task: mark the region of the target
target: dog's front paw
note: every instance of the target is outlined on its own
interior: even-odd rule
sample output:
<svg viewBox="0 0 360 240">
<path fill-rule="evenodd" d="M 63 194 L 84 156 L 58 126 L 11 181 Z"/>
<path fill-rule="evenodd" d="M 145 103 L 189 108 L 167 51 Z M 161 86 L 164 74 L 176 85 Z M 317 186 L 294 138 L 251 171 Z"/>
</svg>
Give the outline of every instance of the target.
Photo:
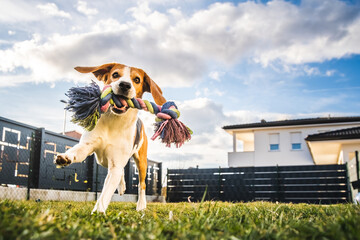
<svg viewBox="0 0 360 240">
<path fill-rule="evenodd" d="M 65 154 L 59 154 L 59 156 L 58 154 L 54 160 L 54 164 L 56 164 L 58 166 L 67 166 L 71 164 L 72 162 L 72 160 Z"/>
</svg>

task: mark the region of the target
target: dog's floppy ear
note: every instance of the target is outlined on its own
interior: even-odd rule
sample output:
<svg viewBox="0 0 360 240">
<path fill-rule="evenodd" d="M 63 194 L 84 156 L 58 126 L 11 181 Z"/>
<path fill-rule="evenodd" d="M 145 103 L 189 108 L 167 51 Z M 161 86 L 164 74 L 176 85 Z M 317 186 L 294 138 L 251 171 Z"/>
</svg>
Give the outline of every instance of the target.
<svg viewBox="0 0 360 240">
<path fill-rule="evenodd" d="M 163 105 L 166 101 L 162 94 L 162 91 L 158 85 L 144 72 L 144 91 L 149 92 L 151 93 L 154 99 L 156 104 L 161 105 Z"/>
<path fill-rule="evenodd" d="M 109 73 L 111 69 L 115 66 L 115 63 L 107 63 L 109 64 L 104 64 L 100 66 L 92 67 L 75 67 L 75 71 L 76 70 L 81 73 L 93 73 L 96 78 L 100 81 L 102 81 L 106 82 L 109 77 Z"/>
</svg>

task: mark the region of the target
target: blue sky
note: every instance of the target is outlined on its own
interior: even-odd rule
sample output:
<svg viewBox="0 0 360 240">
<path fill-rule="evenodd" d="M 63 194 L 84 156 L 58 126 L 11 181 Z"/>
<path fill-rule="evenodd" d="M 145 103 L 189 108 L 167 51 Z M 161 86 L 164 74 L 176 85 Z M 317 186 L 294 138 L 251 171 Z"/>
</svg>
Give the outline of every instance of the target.
<svg viewBox="0 0 360 240">
<path fill-rule="evenodd" d="M 335 0 L 273 1 L 218 1 L 192 0 L 82 1 L 49 1 L 1 0 L 0 23 L 0 116 L 44 128 L 61 133 L 63 124 L 63 105 L 59 99 L 65 99 L 64 94 L 71 86 L 88 84 L 93 76 L 80 74 L 72 69 L 76 66 L 94 66 L 110 62 L 117 62 L 142 68 L 160 85 L 167 99 L 175 100 L 181 108 L 182 120 L 194 130 L 193 140 L 181 149 L 166 149 L 156 141 L 150 144 L 149 158 L 165 162 L 166 167 L 186 167 L 198 165 L 202 167 L 227 166 L 227 152 L 231 150 L 232 138 L 220 128 L 225 125 L 269 120 L 329 116 L 348 116 L 359 115 L 360 109 L 360 2 Z M 148 136 L 152 131 L 152 116 L 140 113 L 147 125 Z M 82 129 L 70 123 L 68 115 L 66 130 Z M 151 100 L 151 95 L 144 96 Z"/>
</svg>

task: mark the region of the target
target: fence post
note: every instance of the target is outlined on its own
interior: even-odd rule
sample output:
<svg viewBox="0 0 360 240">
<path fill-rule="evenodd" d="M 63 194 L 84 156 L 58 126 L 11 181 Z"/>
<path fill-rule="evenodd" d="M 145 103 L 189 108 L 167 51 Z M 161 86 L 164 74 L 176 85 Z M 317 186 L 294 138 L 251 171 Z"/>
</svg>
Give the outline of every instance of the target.
<svg viewBox="0 0 360 240">
<path fill-rule="evenodd" d="M 91 154 L 93 155 L 88 156 L 85 161 L 86 161 L 87 167 L 87 191 L 91 191 L 91 193 L 94 189 L 93 185 L 94 183 L 94 162 L 96 161 L 95 158 L 95 154 Z"/>
<path fill-rule="evenodd" d="M 222 184 L 221 186 L 222 179 L 221 174 L 221 166 L 219 166 L 219 175 L 218 190 L 218 199 L 221 200 L 221 188 Z"/>
<path fill-rule="evenodd" d="M 30 189 L 33 188 L 38 188 L 39 184 L 39 174 L 40 162 L 43 151 L 44 153 L 43 145 L 45 130 L 44 128 L 38 128 L 32 136 L 31 152 L 29 162 L 28 184 L 27 189 L 27 200 L 31 199 L 30 198 Z"/>
<path fill-rule="evenodd" d="M 275 184 L 276 182 L 275 188 L 276 192 L 275 199 L 271 199 L 274 200 L 279 201 L 280 199 L 280 193 L 279 189 L 280 191 L 279 187 L 280 189 L 279 180 L 280 177 L 279 172 L 279 167 L 277 163 L 276 168 L 276 179 Z"/>
<path fill-rule="evenodd" d="M 96 161 L 93 162 L 96 164 L 96 168 L 95 181 L 95 201 L 97 201 L 98 186 L 98 165 Z"/>
<path fill-rule="evenodd" d="M 124 175 L 126 187 L 126 191 L 125 192 L 126 194 L 131 193 L 131 187 L 132 187 L 129 182 L 129 175 L 131 174 L 130 171 L 131 158 L 130 158 L 124 169 Z"/>
<path fill-rule="evenodd" d="M 154 177 L 154 163 L 149 164 L 149 161 L 148 164 L 147 168 L 146 185 L 146 194 L 148 195 L 152 195 L 156 193 L 156 191 L 154 191 L 154 183 L 156 183 Z"/>
<path fill-rule="evenodd" d="M 158 193 L 161 197 L 162 189 L 162 174 L 163 176 L 162 171 L 162 163 L 158 163 L 158 168 L 159 168 L 158 172 L 158 176 L 156 177 L 158 177 L 157 181 L 158 179 L 157 188 L 157 195 Z"/>
<path fill-rule="evenodd" d="M 135 175 L 134 169 L 135 170 L 133 167 L 133 162 L 132 158 L 131 158 L 128 163 L 128 173 L 126 182 L 128 185 L 127 190 L 128 188 L 127 192 L 130 194 L 136 194 L 136 188 L 134 192 L 133 185 L 133 178 Z M 146 170 L 147 172 L 147 169 Z"/>
<path fill-rule="evenodd" d="M 169 170 L 167 167 L 166 180 L 167 180 L 166 189 L 166 202 L 169 202 L 169 185 L 168 187 L 169 183 L 169 172 L 168 174 Z"/>
<path fill-rule="evenodd" d="M 255 182 L 255 171 L 256 167 L 254 166 L 250 169 L 252 169 L 252 185 L 251 183 L 252 191 L 252 196 L 250 201 L 254 201 L 256 198 Z"/>
<path fill-rule="evenodd" d="M 30 154 L 29 163 L 28 176 L 27 191 L 26 200 L 29 200 L 30 198 L 30 187 L 32 183 L 33 173 L 33 169 L 32 171 L 33 165 L 35 154 L 35 148 L 36 134 L 34 133 L 32 133 L 31 139 Z"/>
<path fill-rule="evenodd" d="M 356 166 L 357 180 L 359 180 L 360 178 L 360 173 L 359 158 L 359 152 L 357 151 L 355 151 Z"/>
<path fill-rule="evenodd" d="M 33 177 L 34 175 L 33 182 L 33 186 L 31 187 L 38 188 L 39 188 L 39 184 L 40 170 L 41 160 L 42 160 L 44 155 L 43 155 L 45 150 L 44 146 L 45 132 L 45 128 L 40 128 L 36 130 L 36 135 L 35 140 L 36 138 L 35 145 L 35 156 L 33 164 Z"/>
<path fill-rule="evenodd" d="M 285 200 L 285 189 L 283 185 L 281 184 L 283 184 L 283 180 L 281 176 L 281 169 L 280 171 L 278 166 L 277 165 L 278 176 L 277 180 L 278 188 L 278 201 L 280 202 L 284 202 Z"/>
<path fill-rule="evenodd" d="M 352 192 L 350 180 L 349 174 L 348 163 L 347 161 L 345 164 L 346 177 L 347 189 L 347 200 L 348 202 L 352 202 Z"/>
</svg>

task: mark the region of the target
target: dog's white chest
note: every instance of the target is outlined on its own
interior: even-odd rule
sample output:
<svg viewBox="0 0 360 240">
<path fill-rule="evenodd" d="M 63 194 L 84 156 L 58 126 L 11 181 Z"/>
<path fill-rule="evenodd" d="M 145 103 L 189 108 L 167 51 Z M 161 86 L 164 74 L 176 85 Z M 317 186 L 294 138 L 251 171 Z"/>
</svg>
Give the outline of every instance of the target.
<svg viewBox="0 0 360 240">
<path fill-rule="evenodd" d="M 126 163 L 133 153 L 134 142 L 136 131 L 136 127 L 137 111 L 131 111 L 131 108 L 124 116 L 120 117 L 115 117 L 111 114 L 102 117 L 98 123 L 95 129 L 87 134 L 84 138 L 84 142 L 90 141 L 94 146 L 94 151 L 96 154 L 98 163 L 105 167 L 117 167 L 121 168 L 125 167 Z"/>
</svg>

